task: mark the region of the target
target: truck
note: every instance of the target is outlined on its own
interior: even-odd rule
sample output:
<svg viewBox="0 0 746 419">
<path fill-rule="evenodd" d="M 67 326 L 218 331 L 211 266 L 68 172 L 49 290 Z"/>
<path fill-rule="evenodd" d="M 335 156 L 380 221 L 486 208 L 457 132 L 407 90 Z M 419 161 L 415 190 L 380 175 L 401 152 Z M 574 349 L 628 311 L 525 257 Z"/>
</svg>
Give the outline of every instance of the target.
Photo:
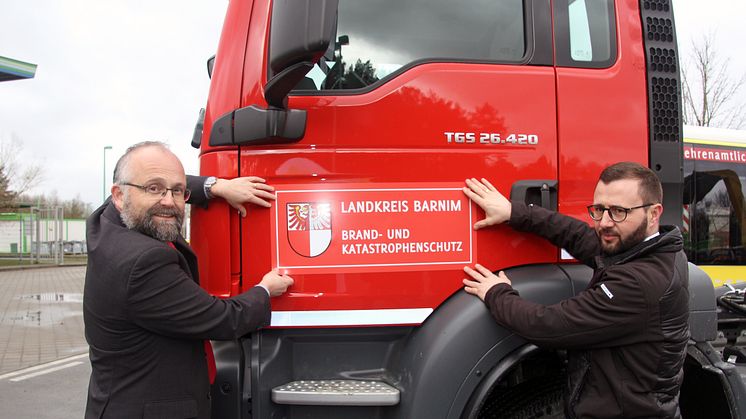
<svg viewBox="0 0 746 419">
<path fill-rule="evenodd" d="M 219 177 L 260 176 L 276 188 L 277 199 L 269 209 L 252 207 L 244 219 L 223 202 L 191 210 L 191 244 L 199 258 L 201 285 L 216 297 L 231 297 L 252 287 L 273 267 L 292 275 L 296 282 L 284 296 L 272 300 L 271 326 L 232 342 L 213 342 L 217 372 L 212 391 L 213 418 L 451 418 L 562 417 L 562 389 L 566 374 L 564 352 L 540 348 L 494 323 L 482 301 L 462 291 L 463 267 L 477 262 L 495 271 L 504 270 L 524 298 L 550 305 L 580 293 L 591 279 L 591 270 L 544 240 L 503 227 L 475 232 L 471 227 L 483 214 L 460 192 L 465 178 L 486 178 L 513 200 L 539 205 L 588 221 L 586 211 L 600 170 L 617 161 L 639 161 L 654 170 L 664 185 L 663 224 L 679 225 L 688 237 L 687 252 L 694 262 L 716 266 L 742 257 L 740 222 L 708 202 L 724 203 L 722 180 L 733 208 L 742 215 L 741 177 L 703 166 L 705 159 L 684 159 L 679 67 L 673 8 L 670 0 L 467 0 L 230 0 L 216 55 L 207 62 L 211 83 L 206 109 L 202 109 L 191 145 L 200 149 L 200 174 Z M 705 269 L 690 263 L 690 334 L 680 406 L 684 417 L 746 417 L 744 330 L 743 293 L 739 286 L 715 288 Z M 710 222 L 697 219 L 702 205 Z M 706 224 L 710 229 L 705 237 L 695 231 Z M 709 186 L 716 198 L 702 198 Z M 728 224 L 727 238 L 717 227 Z"/>
</svg>

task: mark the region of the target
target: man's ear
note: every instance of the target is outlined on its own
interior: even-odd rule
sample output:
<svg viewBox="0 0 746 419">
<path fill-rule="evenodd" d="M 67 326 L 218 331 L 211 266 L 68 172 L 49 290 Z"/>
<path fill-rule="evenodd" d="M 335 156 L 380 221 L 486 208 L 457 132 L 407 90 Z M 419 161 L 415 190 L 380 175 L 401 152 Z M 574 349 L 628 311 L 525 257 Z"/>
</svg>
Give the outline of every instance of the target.
<svg viewBox="0 0 746 419">
<path fill-rule="evenodd" d="M 660 222 L 660 218 L 662 214 L 663 210 L 663 208 L 662 204 L 658 203 L 656 204 L 655 204 L 650 207 L 649 216 L 649 224 L 659 224 Z"/>
<path fill-rule="evenodd" d="M 124 191 L 122 189 L 120 185 L 114 184 L 111 188 L 111 195 L 112 201 L 117 209 L 117 210 L 121 212 L 123 208 L 124 195 Z"/>
</svg>

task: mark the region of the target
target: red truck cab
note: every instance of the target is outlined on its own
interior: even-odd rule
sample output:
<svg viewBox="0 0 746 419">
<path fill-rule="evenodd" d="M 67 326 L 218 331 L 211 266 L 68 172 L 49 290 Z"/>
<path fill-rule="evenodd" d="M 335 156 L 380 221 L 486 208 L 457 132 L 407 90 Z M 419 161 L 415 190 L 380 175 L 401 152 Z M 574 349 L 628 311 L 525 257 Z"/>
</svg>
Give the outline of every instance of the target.
<svg viewBox="0 0 746 419">
<path fill-rule="evenodd" d="M 278 200 L 271 209 L 251 207 L 245 219 L 220 201 L 192 211 L 191 242 L 199 257 L 202 286 L 215 296 L 228 297 L 254 286 L 267 271 L 278 266 L 296 279 L 288 294 L 272 300 L 272 326 L 236 342 L 216 343 L 218 367 L 214 404 L 216 417 L 451 418 L 520 414 L 538 403 L 561 416 L 562 354 L 539 349 L 494 323 L 481 301 L 462 292 L 463 265 L 478 262 L 494 270 L 507 270 L 523 297 L 550 304 L 581 292 L 591 273 L 544 240 L 501 227 L 473 232 L 469 226 L 483 215 L 459 192 L 465 178 L 486 178 L 512 199 L 540 205 L 589 221 L 585 212 L 601 169 L 615 161 L 632 160 L 651 166 L 664 183 L 664 224 L 681 224 L 682 153 L 678 63 L 672 9 L 669 0 L 519 0 L 451 2 L 427 0 L 231 0 L 211 73 L 212 81 L 202 129 L 193 142 L 200 150 L 200 174 L 222 177 L 259 176 L 278 189 Z M 701 315 L 710 318 L 715 310 L 705 305 Z"/>
</svg>

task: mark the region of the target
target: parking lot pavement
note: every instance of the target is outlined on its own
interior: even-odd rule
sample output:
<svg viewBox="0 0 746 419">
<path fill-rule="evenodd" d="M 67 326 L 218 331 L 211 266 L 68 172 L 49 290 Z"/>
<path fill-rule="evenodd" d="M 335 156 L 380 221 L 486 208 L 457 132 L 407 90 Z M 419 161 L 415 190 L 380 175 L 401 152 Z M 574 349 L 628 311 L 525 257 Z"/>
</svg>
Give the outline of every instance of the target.
<svg viewBox="0 0 746 419">
<path fill-rule="evenodd" d="M 83 418 L 86 403 L 88 382 L 91 369 L 87 359 L 87 354 L 83 354 L 85 359 L 66 358 L 58 361 L 55 365 L 49 363 L 27 368 L 11 373 L 0 375 L 0 418 L 6 419 L 60 419 Z"/>
<path fill-rule="evenodd" d="M 73 266 L 4 271 L 0 271 L 0 375 L 6 373 L 76 355 L 87 353 L 88 347 L 84 337 L 82 309 L 82 299 L 85 270 L 85 266 Z M 81 356 L 80 361 L 88 362 L 87 357 Z"/>
</svg>

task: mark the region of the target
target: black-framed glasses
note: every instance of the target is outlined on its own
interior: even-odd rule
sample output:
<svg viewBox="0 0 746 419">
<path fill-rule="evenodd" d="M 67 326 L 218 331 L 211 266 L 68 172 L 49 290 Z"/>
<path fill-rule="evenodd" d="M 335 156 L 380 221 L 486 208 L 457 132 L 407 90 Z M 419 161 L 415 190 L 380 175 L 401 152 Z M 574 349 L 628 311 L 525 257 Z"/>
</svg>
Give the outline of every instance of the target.
<svg viewBox="0 0 746 419">
<path fill-rule="evenodd" d="M 599 204 L 594 204 L 587 206 L 588 213 L 591 218 L 596 221 L 602 220 L 604 211 L 608 211 L 610 219 L 617 223 L 622 222 L 626 219 L 629 212 L 635 209 L 648 207 L 654 205 L 654 203 L 650 203 L 642 205 L 628 208 L 619 206 L 615 206 L 605 207 Z"/>
<path fill-rule="evenodd" d="M 185 201 L 189 199 L 192 192 L 188 189 L 181 187 L 168 188 L 160 184 L 155 183 L 144 186 L 126 182 L 123 182 L 122 185 L 135 187 L 142 190 L 152 197 L 162 199 L 170 190 L 174 200 L 181 200 Z"/>
</svg>

